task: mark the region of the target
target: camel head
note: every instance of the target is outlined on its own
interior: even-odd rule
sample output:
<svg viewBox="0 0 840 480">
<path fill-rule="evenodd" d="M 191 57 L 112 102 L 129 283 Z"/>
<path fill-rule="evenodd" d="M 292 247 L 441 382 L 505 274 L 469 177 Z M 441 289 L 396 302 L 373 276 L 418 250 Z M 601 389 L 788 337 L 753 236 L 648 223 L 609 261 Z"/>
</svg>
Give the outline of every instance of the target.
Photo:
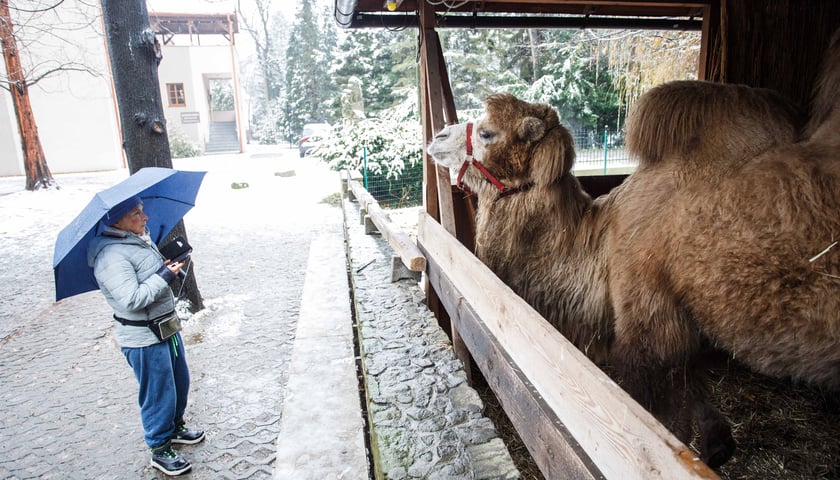
<svg viewBox="0 0 840 480">
<path fill-rule="evenodd" d="M 549 105 L 528 103 L 508 94 L 495 94 L 485 99 L 486 111 L 483 117 L 474 122 L 447 126 L 437 134 L 426 150 L 438 164 L 459 170 L 465 184 L 472 190 L 479 192 L 485 189 L 489 191 L 550 185 L 570 171 L 574 158 L 573 142 L 569 133 L 560 123 L 556 113 Z"/>
</svg>

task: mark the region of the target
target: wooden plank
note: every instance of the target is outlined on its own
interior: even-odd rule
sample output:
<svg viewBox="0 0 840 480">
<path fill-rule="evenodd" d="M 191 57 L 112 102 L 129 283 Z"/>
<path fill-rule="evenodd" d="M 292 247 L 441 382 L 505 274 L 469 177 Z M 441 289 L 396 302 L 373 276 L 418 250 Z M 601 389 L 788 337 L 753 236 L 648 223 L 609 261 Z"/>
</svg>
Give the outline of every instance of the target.
<svg viewBox="0 0 840 480">
<path fill-rule="evenodd" d="M 701 80 L 714 81 L 715 78 L 720 76 L 720 64 L 713 64 L 713 61 L 720 57 L 716 54 L 719 50 L 721 44 L 719 36 L 721 33 L 720 5 L 707 5 L 703 7 L 700 53 L 698 57 L 698 74 L 697 78 Z"/>
<path fill-rule="evenodd" d="M 423 126 L 423 145 L 428 145 L 431 141 L 435 133 L 434 122 L 432 112 L 431 95 L 429 91 L 429 87 L 427 67 L 427 59 L 421 48 L 420 63 L 419 68 L 421 81 L 419 85 L 421 101 L 420 109 L 421 119 Z M 436 219 L 440 219 L 437 190 L 436 174 L 437 166 L 430 156 L 426 154 L 424 148 L 423 163 L 423 203 L 426 212 Z M 422 36 L 424 31 L 422 28 L 420 32 Z"/>
<path fill-rule="evenodd" d="M 428 264 L 427 275 L 429 281 L 440 294 L 441 300 L 470 352 L 495 394 L 546 479 L 594 479 L 605 478 L 546 403 L 540 398 L 539 394 L 478 317 L 471 305 L 465 301 L 448 276 L 434 260 L 433 256 L 427 255 Z M 421 250 L 426 254 L 425 247 L 420 243 Z"/>
<path fill-rule="evenodd" d="M 508 356 L 513 369 L 521 371 L 541 398 L 606 478 L 638 479 L 718 479 L 717 475 L 697 458 L 691 450 L 679 441 L 652 416 L 591 362 L 532 308 L 494 275 L 489 269 L 428 215 L 420 215 L 418 238 L 428 257 L 446 273 L 452 284 L 498 343 L 498 348 Z"/>
<path fill-rule="evenodd" d="M 359 204 L 361 209 L 366 211 L 367 215 L 408 269 L 417 272 L 423 272 L 426 268 L 426 259 L 415 244 L 407 234 L 393 224 L 389 216 L 380 206 L 375 198 L 357 181 L 349 181 L 349 187 Z"/>
<path fill-rule="evenodd" d="M 432 29 L 423 29 L 421 35 L 422 42 L 421 54 L 425 60 L 425 68 L 427 88 L 427 100 L 429 104 L 429 120 L 431 121 L 432 135 L 443 128 L 444 124 L 442 79 L 441 74 L 442 52 L 437 33 Z M 453 209 L 453 201 L 451 191 L 451 181 L 449 169 L 433 163 L 433 177 L 427 180 L 436 182 L 440 221 L 451 234 L 455 235 L 456 230 Z M 428 137 L 427 142 L 432 139 Z"/>
<path fill-rule="evenodd" d="M 432 135 L 442 129 L 446 120 L 456 121 L 456 111 L 439 37 L 436 31 L 432 28 L 426 28 L 423 32 L 423 47 L 427 88 Z M 458 229 L 450 173 L 449 169 L 433 163 L 439 209 L 439 219 L 449 233 L 454 236 L 458 236 Z M 457 329 L 450 325 L 449 332 L 455 353 L 464 366 L 468 383 L 472 384 L 471 367 L 471 362 L 468 350 L 464 344 Z M 427 27 L 434 27 L 432 18 L 430 23 L 426 23 Z"/>
</svg>

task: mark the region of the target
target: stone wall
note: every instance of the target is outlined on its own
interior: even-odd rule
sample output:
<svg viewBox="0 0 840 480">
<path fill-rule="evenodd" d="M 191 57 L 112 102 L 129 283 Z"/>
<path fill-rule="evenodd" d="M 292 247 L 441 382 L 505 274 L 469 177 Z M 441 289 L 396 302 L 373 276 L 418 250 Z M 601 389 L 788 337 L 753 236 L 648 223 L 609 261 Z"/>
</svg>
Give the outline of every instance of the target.
<svg viewBox="0 0 840 480">
<path fill-rule="evenodd" d="M 455 357 L 450 341 L 426 306 L 424 293 L 416 281 L 409 279 L 391 282 L 393 251 L 379 234 L 365 235 L 357 204 L 344 199 L 345 218 L 351 286 L 357 324 L 361 368 L 364 376 L 372 453 L 376 477 L 387 479 L 515 479 L 521 477 L 491 421 L 483 413 L 484 406 L 476 391 L 467 384 L 463 364 Z"/>
</svg>

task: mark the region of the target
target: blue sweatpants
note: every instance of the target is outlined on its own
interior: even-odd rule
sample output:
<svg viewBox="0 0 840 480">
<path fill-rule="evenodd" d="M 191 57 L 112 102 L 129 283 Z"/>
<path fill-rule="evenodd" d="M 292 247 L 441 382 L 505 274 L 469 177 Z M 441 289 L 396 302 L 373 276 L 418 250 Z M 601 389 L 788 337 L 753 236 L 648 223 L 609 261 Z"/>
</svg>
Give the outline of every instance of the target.
<svg viewBox="0 0 840 480">
<path fill-rule="evenodd" d="M 150 346 L 139 348 L 129 348 L 125 347 L 121 348 L 139 383 L 138 401 L 140 408 L 146 443 L 150 447 L 160 446 L 169 440 L 175 429 L 175 420 L 183 417 L 186 408 L 190 378 L 180 333 L 177 333 L 165 341 Z"/>
</svg>

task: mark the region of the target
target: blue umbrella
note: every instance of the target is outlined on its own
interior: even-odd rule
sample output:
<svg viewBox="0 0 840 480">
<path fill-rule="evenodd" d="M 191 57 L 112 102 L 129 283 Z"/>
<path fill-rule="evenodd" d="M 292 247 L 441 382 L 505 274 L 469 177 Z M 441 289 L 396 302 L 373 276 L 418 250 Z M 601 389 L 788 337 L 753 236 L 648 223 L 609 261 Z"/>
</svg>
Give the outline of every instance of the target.
<svg viewBox="0 0 840 480">
<path fill-rule="evenodd" d="M 120 183 L 98 193 L 93 198 L 77 217 L 60 232 L 56 240 L 53 262 L 57 300 L 99 288 L 91 268 L 87 263 L 87 251 L 89 243 L 105 225 L 101 221 L 109 210 L 124 200 L 136 195 L 142 199 L 144 210 L 149 218 L 147 224 L 152 240 L 157 244 L 168 234 L 194 205 L 196 196 L 206 172 L 180 171 L 166 168 L 148 167 L 140 170 Z"/>
</svg>

